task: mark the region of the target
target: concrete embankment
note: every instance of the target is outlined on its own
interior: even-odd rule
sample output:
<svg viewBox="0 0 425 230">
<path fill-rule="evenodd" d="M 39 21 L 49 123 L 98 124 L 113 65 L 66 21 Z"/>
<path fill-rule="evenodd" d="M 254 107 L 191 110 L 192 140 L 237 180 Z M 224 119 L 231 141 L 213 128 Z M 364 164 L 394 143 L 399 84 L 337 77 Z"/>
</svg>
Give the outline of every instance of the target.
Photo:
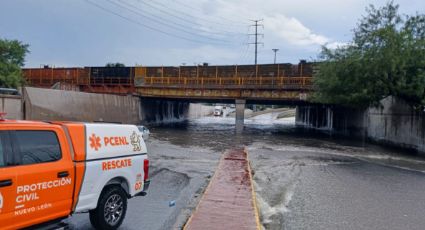
<svg viewBox="0 0 425 230">
<path fill-rule="evenodd" d="M 363 110 L 359 110 L 334 106 L 300 106 L 297 108 L 296 119 L 297 126 L 328 131 L 335 134 L 339 134 L 347 136 L 362 137 L 368 138 L 369 140 L 391 146 L 415 150 L 421 153 L 425 153 L 425 113 L 410 106 L 403 100 L 393 97 L 387 97 L 381 101 L 381 106 L 377 108 L 373 107 Z"/>
<path fill-rule="evenodd" d="M 225 152 L 212 179 L 195 211 L 185 226 L 185 230 L 216 229 L 260 229 L 260 225 L 253 186 L 250 167 L 248 160 L 247 152 L 242 149 L 233 149 Z"/>
<path fill-rule="evenodd" d="M 191 104 L 186 102 L 146 99 L 131 95 L 123 96 L 119 95 L 86 93 L 82 92 L 28 87 L 23 87 L 23 96 L 0 95 L 1 111 L 9 113 L 5 118 L 12 119 L 45 120 L 55 120 L 113 122 L 122 123 L 139 124 L 143 122 L 149 123 L 172 122 L 183 120 L 190 118 L 198 118 L 212 113 L 213 107 L 199 104 Z"/>
<path fill-rule="evenodd" d="M 24 92 L 25 118 L 31 120 L 61 120 L 84 121 L 98 121 L 113 122 L 132 123 L 134 124 L 139 123 L 141 114 L 140 107 L 140 99 L 132 96 L 122 96 L 103 94 L 96 94 L 72 91 L 58 90 L 25 87 L 23 91 Z"/>
</svg>

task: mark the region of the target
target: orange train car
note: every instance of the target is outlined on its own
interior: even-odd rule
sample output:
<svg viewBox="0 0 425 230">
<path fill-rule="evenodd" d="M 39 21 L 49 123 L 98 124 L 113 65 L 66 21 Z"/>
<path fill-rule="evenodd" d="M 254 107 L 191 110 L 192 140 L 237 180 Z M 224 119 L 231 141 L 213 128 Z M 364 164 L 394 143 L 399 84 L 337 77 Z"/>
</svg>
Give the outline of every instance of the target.
<svg viewBox="0 0 425 230">
<path fill-rule="evenodd" d="M 211 66 L 207 64 L 195 66 L 168 66 L 146 67 L 145 76 L 148 77 L 167 77 L 165 78 L 174 77 L 197 78 L 225 78 L 240 77 L 244 78 L 257 77 L 312 77 L 314 63 L 310 63 L 302 60 L 299 64 L 296 65 L 288 63 L 271 64 L 249 65 L 231 65 Z"/>
<path fill-rule="evenodd" d="M 173 83 L 181 83 L 183 78 L 191 83 L 199 81 L 196 79 L 204 79 L 207 84 L 211 82 L 220 82 L 213 79 L 246 79 L 245 84 L 256 82 L 249 79 L 261 78 L 273 82 L 274 78 L 308 77 L 312 77 L 315 69 L 315 63 L 307 62 L 303 60 L 298 64 L 283 63 L 275 64 L 245 65 L 231 65 L 211 66 L 206 63 L 202 65 L 194 66 L 156 66 L 147 67 L 143 66 L 129 67 L 90 67 L 52 68 L 48 66 L 44 66 L 44 68 L 27 68 L 23 69 L 24 76 L 28 85 L 39 87 L 49 88 L 58 83 L 70 85 L 89 92 L 94 91 L 108 93 L 131 93 L 135 86 L 141 86 L 144 84 L 161 83 L 165 83 L 164 79 L 167 79 L 167 84 Z"/>
<path fill-rule="evenodd" d="M 27 68 L 23 69 L 23 74 L 27 84 L 31 86 L 43 87 L 44 88 L 49 88 L 58 82 L 69 84 L 78 85 L 89 85 L 89 69 L 85 68 L 51 68 L 46 66 L 43 68 Z"/>
</svg>

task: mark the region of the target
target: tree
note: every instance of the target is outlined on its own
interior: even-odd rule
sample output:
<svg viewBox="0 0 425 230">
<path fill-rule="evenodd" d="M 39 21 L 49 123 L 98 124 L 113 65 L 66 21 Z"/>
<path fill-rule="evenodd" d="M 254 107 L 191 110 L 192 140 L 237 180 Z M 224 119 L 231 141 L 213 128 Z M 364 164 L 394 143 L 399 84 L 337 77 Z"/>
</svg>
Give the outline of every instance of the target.
<svg viewBox="0 0 425 230">
<path fill-rule="evenodd" d="M 378 9 L 371 5 L 367 8 L 367 15 L 362 18 L 355 29 L 352 42 L 345 46 L 341 46 L 333 50 L 322 46 L 320 58 L 319 70 L 314 79 L 315 91 L 312 97 L 313 101 L 322 103 L 339 104 L 352 107 L 363 107 L 379 105 L 380 100 L 390 95 L 402 98 L 414 106 L 425 105 L 425 14 L 417 14 L 413 16 L 399 15 L 398 10 L 399 6 L 390 1 L 383 7 Z"/>
<path fill-rule="evenodd" d="M 22 85 L 24 81 L 22 74 L 21 68 L 24 64 L 26 54 L 29 52 L 28 47 L 30 46 L 19 41 L 15 40 L 0 39 L 0 87 L 9 88 L 15 88 Z"/>
<path fill-rule="evenodd" d="M 108 63 L 104 66 L 107 67 L 124 67 L 126 66 L 122 63 L 117 63 L 119 62 L 115 63 Z"/>
</svg>

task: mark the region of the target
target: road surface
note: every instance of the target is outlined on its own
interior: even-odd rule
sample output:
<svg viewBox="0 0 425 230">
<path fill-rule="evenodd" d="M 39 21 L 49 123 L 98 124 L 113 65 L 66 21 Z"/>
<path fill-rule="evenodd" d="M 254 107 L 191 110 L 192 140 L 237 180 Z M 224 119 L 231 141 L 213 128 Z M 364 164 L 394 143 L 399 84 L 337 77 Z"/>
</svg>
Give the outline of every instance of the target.
<svg viewBox="0 0 425 230">
<path fill-rule="evenodd" d="M 226 150 L 238 146 L 246 147 L 251 161 L 261 221 L 265 229 L 425 229 L 425 159 L 399 151 L 388 149 L 354 140 L 331 137 L 327 135 L 314 134 L 297 129 L 294 125 L 294 118 L 276 119 L 275 115 L 267 114 L 245 120 L 246 126 L 243 135 L 236 135 L 234 131 L 234 119 L 219 117 L 200 118 L 180 123 L 151 127 L 151 138 L 148 142 L 152 167 L 152 181 L 149 193 L 146 197 L 139 197 L 129 201 L 129 210 L 122 229 L 180 229 L 190 215 L 197 203 L 202 192 L 213 173 L 221 154 Z M 77 214 L 68 221 L 72 229 L 90 229 L 88 214 Z M 175 206 L 169 206 L 169 201 L 175 201 Z"/>
</svg>

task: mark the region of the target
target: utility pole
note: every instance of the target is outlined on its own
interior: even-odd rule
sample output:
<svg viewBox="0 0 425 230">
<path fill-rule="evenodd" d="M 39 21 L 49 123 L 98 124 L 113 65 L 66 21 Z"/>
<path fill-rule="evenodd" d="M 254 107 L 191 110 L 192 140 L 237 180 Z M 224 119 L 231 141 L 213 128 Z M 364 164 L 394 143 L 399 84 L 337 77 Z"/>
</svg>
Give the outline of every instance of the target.
<svg viewBox="0 0 425 230">
<path fill-rule="evenodd" d="M 275 51 L 274 52 L 274 64 L 276 64 L 276 55 L 277 51 L 278 51 L 280 50 L 275 48 L 271 50 Z"/>
<path fill-rule="evenodd" d="M 257 61 L 258 47 L 257 49 L 258 44 L 265 44 L 261 42 L 258 42 L 258 35 L 263 35 L 261 36 L 265 35 L 263 34 L 258 33 L 258 28 L 259 26 L 263 26 L 263 24 L 259 24 L 259 22 L 263 21 L 263 19 L 259 20 L 251 20 L 256 24 L 250 25 L 256 28 L 255 29 L 255 33 L 253 34 L 248 34 L 251 35 L 255 36 L 255 42 L 251 43 L 248 44 L 254 44 L 255 46 L 255 65 L 257 65 Z"/>
</svg>

